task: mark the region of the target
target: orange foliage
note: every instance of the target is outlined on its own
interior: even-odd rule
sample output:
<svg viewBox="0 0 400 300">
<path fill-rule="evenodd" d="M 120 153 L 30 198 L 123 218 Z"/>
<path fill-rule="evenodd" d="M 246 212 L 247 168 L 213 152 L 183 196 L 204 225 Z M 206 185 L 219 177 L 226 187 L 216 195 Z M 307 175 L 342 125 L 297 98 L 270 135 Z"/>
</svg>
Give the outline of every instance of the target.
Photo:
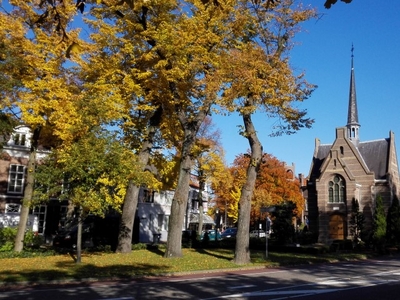
<svg viewBox="0 0 400 300">
<path fill-rule="evenodd" d="M 294 213 L 299 215 L 302 211 L 304 204 L 304 199 L 300 190 L 300 184 L 298 180 L 285 164 L 270 154 L 264 153 L 262 163 L 257 178 L 252 200 L 251 221 L 253 223 L 265 218 L 265 213 L 261 213 L 261 207 L 277 205 L 284 203 L 286 201 L 292 201 L 296 206 L 296 210 Z M 228 168 L 229 174 L 224 176 L 224 180 L 221 180 L 219 185 L 214 186 L 214 190 L 217 197 L 218 206 L 223 210 L 227 201 L 228 214 L 233 215 L 229 210 L 234 204 L 235 200 L 232 196 L 232 192 L 240 190 L 246 178 L 246 174 L 247 166 L 251 160 L 249 154 L 242 154 L 237 156 L 230 168 Z"/>
</svg>

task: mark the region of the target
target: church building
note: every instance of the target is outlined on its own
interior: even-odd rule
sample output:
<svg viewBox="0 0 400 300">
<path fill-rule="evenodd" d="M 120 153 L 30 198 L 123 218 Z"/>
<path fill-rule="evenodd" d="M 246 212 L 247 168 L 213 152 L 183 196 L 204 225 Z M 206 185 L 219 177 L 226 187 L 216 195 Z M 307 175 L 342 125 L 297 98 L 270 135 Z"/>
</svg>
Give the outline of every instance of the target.
<svg viewBox="0 0 400 300">
<path fill-rule="evenodd" d="M 308 203 L 308 218 L 309 230 L 318 234 L 318 242 L 329 244 L 333 241 L 351 239 L 350 224 L 353 198 L 359 202 L 359 211 L 363 213 L 365 219 L 364 224 L 364 232 L 371 232 L 372 223 L 376 200 L 378 196 L 382 197 L 386 212 L 391 204 L 393 197 L 399 194 L 399 173 L 395 143 L 395 136 L 393 132 L 389 131 L 389 137 L 370 141 L 360 141 L 360 126 L 358 118 L 355 78 L 352 54 L 351 61 L 350 88 L 348 110 L 347 126 L 336 128 L 336 138 L 332 144 L 321 144 L 319 139 L 315 139 L 315 147 L 307 185 Z"/>
</svg>

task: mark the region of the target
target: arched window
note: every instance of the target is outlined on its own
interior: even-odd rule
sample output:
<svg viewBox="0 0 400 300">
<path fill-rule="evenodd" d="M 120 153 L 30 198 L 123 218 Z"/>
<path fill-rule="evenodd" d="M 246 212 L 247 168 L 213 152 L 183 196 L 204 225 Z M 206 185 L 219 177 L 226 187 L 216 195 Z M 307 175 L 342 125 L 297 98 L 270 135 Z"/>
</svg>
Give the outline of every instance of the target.
<svg viewBox="0 0 400 300">
<path fill-rule="evenodd" d="M 329 182 L 329 186 L 328 195 L 329 199 L 328 200 L 329 203 L 343 203 L 345 198 L 345 185 L 344 180 L 340 177 L 341 176 L 335 175 L 332 181 Z"/>
</svg>

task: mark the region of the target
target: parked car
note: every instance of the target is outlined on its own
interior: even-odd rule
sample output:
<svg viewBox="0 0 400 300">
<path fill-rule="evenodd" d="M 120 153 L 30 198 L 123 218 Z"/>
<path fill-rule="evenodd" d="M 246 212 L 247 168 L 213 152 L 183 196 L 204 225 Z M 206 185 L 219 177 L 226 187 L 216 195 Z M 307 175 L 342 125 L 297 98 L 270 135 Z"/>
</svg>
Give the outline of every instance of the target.
<svg viewBox="0 0 400 300">
<path fill-rule="evenodd" d="M 216 239 L 216 230 L 212 229 L 213 230 L 204 230 L 201 235 L 200 239 L 203 240 L 205 235 L 206 235 L 207 232 L 209 240 L 210 241 L 215 241 Z M 221 240 L 221 234 L 218 230 L 217 233 L 217 240 Z"/>
<path fill-rule="evenodd" d="M 221 239 L 225 239 L 236 238 L 237 232 L 237 228 L 233 228 L 233 227 L 231 228 L 227 228 L 221 235 Z"/>
<path fill-rule="evenodd" d="M 57 233 L 53 240 L 53 245 L 55 248 L 70 249 L 76 249 L 77 245 L 77 234 L 78 228 L 77 224 L 72 226 L 69 226 L 63 230 Z M 93 242 L 91 237 L 91 233 L 92 229 L 90 228 L 90 224 L 82 224 L 82 237 L 81 242 L 82 248 L 88 248 L 93 247 Z"/>
<path fill-rule="evenodd" d="M 250 232 L 250 238 L 262 238 L 266 236 L 266 234 L 264 230 L 260 229 L 258 230 L 254 230 Z"/>
</svg>

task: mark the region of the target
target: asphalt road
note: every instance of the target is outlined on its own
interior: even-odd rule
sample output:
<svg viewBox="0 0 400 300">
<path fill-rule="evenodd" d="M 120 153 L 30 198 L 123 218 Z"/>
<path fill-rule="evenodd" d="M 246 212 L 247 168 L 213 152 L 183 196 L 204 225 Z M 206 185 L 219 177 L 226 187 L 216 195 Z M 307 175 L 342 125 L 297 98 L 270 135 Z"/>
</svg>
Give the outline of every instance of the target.
<svg viewBox="0 0 400 300">
<path fill-rule="evenodd" d="M 63 300 L 69 299 L 95 300 L 100 299 L 117 300 L 162 299 L 199 299 L 203 300 L 226 299 L 247 299 L 254 300 L 259 299 L 276 300 L 281 299 L 334 300 L 352 300 L 356 299 L 371 300 L 400 299 L 400 257 L 388 257 L 386 258 L 351 262 L 313 265 L 289 268 L 269 269 L 258 269 L 234 271 L 197 273 L 178 276 L 164 277 L 119 281 L 112 281 L 77 283 L 51 284 L 38 286 L 28 286 L 0 287 L 0 299 L 26 300 L 47 299 Z"/>
</svg>

